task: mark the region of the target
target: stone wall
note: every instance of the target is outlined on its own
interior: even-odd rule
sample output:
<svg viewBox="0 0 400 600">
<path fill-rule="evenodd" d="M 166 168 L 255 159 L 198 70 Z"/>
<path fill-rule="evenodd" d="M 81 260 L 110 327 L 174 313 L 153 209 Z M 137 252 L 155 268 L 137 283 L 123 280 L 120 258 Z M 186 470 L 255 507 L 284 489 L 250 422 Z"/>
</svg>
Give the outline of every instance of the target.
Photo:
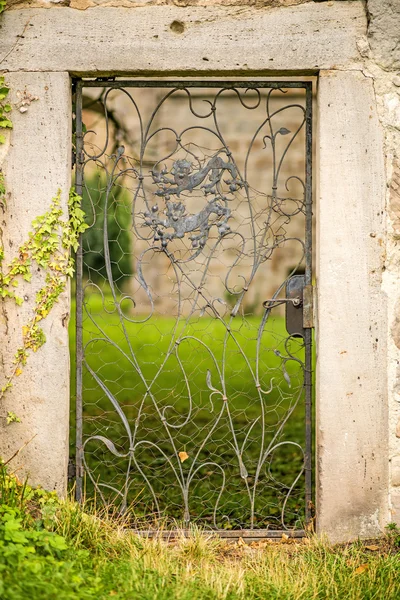
<svg viewBox="0 0 400 600">
<path fill-rule="evenodd" d="M 365 61 L 364 75 L 373 79 L 378 111 L 384 135 L 387 192 L 386 197 L 386 241 L 382 239 L 382 250 L 384 257 L 382 284 L 388 299 L 388 354 L 387 359 L 388 383 L 389 431 L 390 491 L 391 515 L 392 520 L 400 524 L 400 354 L 400 330 L 399 326 L 400 312 L 400 191 L 399 186 L 400 176 L 400 4 L 395 0 L 369 0 L 367 4 L 369 23 L 367 35 L 360 43 L 360 51 Z"/>
<path fill-rule="evenodd" d="M 291 6 L 295 6 L 306 2 L 309 0 L 9 0 L 9 5 L 10 9 L 27 8 L 49 8 L 57 6 L 67 6 L 74 9 L 83 10 L 96 6 L 107 7 L 136 8 L 145 6 L 159 6 L 166 5 L 184 8 L 190 6 L 214 7 L 219 6 L 229 7 L 236 6 L 246 6 L 258 8 L 269 8 Z"/>
<path fill-rule="evenodd" d="M 46 209 L 56 186 L 68 187 L 69 108 L 68 74 L 100 75 L 123 73 L 133 76 L 237 76 L 242 77 L 319 75 L 317 144 L 318 148 L 317 237 L 317 334 L 318 355 L 317 424 L 318 528 L 336 541 L 376 535 L 390 519 L 400 523 L 400 308 L 399 250 L 400 80 L 399 3 L 395 0 L 300 2 L 293 0 L 200 2 L 184 0 L 144 2 L 124 0 L 105 2 L 77 1 L 12 1 L 0 24 L 0 65 L 15 91 L 27 88 L 41 98 L 23 115 L 15 111 L 15 129 L 10 142 L 0 150 L 10 195 L 8 237 L 15 245 L 26 233 L 33 217 Z M 35 482 L 65 490 L 66 416 L 68 410 L 67 335 L 59 326 L 69 306 L 67 297 L 47 322 L 49 337 L 43 352 L 37 354 L 8 401 L 22 413 L 24 424 L 3 429 L 0 451 L 7 456 L 35 434 L 34 444 L 19 457 L 21 467 L 31 471 Z M 22 178 L 18 166 L 23 162 L 30 166 L 31 178 Z"/>
</svg>

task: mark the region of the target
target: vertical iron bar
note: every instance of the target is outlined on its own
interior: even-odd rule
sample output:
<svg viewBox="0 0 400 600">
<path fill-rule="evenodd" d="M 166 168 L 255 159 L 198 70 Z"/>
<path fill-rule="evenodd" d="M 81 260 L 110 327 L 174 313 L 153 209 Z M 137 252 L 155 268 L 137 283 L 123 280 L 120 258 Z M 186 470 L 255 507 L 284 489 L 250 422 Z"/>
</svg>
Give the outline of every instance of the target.
<svg viewBox="0 0 400 600">
<path fill-rule="evenodd" d="M 82 234 L 79 238 L 79 244 L 76 256 L 76 501 L 82 501 L 82 484 L 83 466 L 82 445 L 83 441 L 82 420 L 82 378 L 83 344 L 82 310 L 83 298 L 82 278 L 83 270 Z M 82 119 L 82 82 L 78 81 L 76 87 L 76 169 L 75 188 L 78 195 L 82 196 L 83 180 L 83 142 Z"/>
<path fill-rule="evenodd" d="M 313 449 L 312 412 L 312 329 L 308 327 L 305 331 L 305 371 L 304 376 L 305 398 L 305 426 L 306 432 L 305 455 L 305 500 L 306 504 L 305 513 L 306 525 L 310 525 L 312 517 L 312 488 L 313 484 L 312 477 L 312 453 Z M 312 84 L 311 82 L 306 85 L 306 167 L 305 228 L 305 285 L 312 285 L 312 168 Z"/>
</svg>

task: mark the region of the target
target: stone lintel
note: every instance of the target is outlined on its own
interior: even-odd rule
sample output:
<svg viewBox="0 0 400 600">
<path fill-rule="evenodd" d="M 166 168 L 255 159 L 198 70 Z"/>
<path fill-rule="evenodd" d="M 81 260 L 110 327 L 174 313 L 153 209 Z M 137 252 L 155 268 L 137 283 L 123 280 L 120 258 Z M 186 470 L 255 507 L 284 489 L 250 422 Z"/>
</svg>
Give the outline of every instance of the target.
<svg viewBox="0 0 400 600">
<path fill-rule="evenodd" d="M 212 76 L 228 72 L 244 76 L 273 73 L 316 73 L 318 69 L 359 68 L 361 64 L 356 42 L 366 31 L 366 17 L 361 0 L 345 2 L 321 3 L 312 2 L 287 8 L 226 7 L 208 7 L 144 6 L 140 8 L 90 8 L 84 11 L 63 7 L 48 9 L 27 9 L 8 11 L 3 15 L 0 27 L 0 57 L 4 57 L 0 68 L 11 71 L 65 71 L 79 75 L 170 75 L 179 74 Z"/>
</svg>

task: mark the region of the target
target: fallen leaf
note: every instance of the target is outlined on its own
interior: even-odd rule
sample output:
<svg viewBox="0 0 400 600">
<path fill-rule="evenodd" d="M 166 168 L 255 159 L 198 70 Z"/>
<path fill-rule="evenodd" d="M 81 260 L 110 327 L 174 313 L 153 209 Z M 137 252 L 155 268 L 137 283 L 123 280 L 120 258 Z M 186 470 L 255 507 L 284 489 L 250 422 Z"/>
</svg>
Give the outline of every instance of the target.
<svg viewBox="0 0 400 600">
<path fill-rule="evenodd" d="M 283 533 L 281 538 L 282 542 L 284 542 L 288 540 L 289 540 L 289 536 L 287 534 Z"/>
<path fill-rule="evenodd" d="M 377 545 L 367 545 L 366 548 L 367 549 L 371 551 L 377 551 L 379 550 L 379 546 Z"/>
<path fill-rule="evenodd" d="M 21 375 L 23 371 L 22 370 L 21 368 L 17 368 L 15 372 L 16 377 L 17 376 Z"/>
<path fill-rule="evenodd" d="M 189 458 L 189 455 L 184 451 L 180 452 L 179 451 L 178 455 L 182 464 L 184 462 Z"/>
<path fill-rule="evenodd" d="M 237 540 L 237 545 L 240 547 L 242 547 L 246 545 L 242 537 L 239 537 L 238 542 Z"/>
<path fill-rule="evenodd" d="M 369 568 L 368 564 L 362 564 L 353 572 L 356 574 L 360 574 L 364 572 Z"/>
<path fill-rule="evenodd" d="M 250 543 L 250 547 L 254 549 L 263 549 L 267 547 L 271 542 L 271 540 L 260 540 L 258 541 L 253 541 Z"/>
</svg>

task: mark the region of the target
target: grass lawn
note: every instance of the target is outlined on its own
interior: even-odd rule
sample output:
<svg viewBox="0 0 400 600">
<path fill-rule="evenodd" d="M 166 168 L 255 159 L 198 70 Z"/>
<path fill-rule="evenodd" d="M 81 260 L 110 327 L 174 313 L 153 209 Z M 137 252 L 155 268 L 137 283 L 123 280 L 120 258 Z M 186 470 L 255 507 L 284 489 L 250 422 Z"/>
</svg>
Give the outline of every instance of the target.
<svg viewBox="0 0 400 600">
<path fill-rule="evenodd" d="M 334 547 L 311 536 L 300 543 L 284 539 L 277 542 L 263 542 L 247 545 L 240 541 L 229 545 L 194 528 L 189 538 L 182 538 L 171 544 L 143 539 L 125 529 L 126 522 L 113 522 L 106 514 L 83 509 L 72 501 L 61 502 L 53 494 L 32 490 L 0 470 L 0 599 L 5 600 L 102 600 L 110 598 L 117 600 L 361 600 L 397 600 L 400 596 L 400 531 L 393 527 L 383 539 Z"/>
<path fill-rule="evenodd" d="M 294 339 L 285 344 L 287 337 L 283 318 L 276 317 L 269 322 L 256 342 L 262 317 L 247 316 L 234 319 L 229 323 L 232 333 L 226 334 L 228 320 L 220 321 L 207 315 L 190 319 L 154 316 L 144 323 L 134 323 L 128 312 L 122 322 L 109 293 L 103 297 L 93 288 L 86 295 L 86 309 L 84 315 L 84 342 L 86 363 L 83 380 L 85 457 L 93 479 L 86 478 L 87 492 L 92 493 L 94 480 L 107 500 L 131 505 L 136 520 L 149 522 L 156 514 L 171 521 L 180 521 L 185 518 L 207 527 L 231 528 L 264 527 L 281 528 L 281 512 L 285 506 L 285 525 L 301 527 L 304 514 L 304 482 L 302 474 L 304 439 L 304 409 L 303 376 L 300 361 L 304 360 L 303 344 Z M 72 319 L 70 326 L 71 356 L 74 364 L 75 342 L 75 325 Z M 134 455 L 129 454 L 129 447 L 135 447 Z"/>
</svg>

